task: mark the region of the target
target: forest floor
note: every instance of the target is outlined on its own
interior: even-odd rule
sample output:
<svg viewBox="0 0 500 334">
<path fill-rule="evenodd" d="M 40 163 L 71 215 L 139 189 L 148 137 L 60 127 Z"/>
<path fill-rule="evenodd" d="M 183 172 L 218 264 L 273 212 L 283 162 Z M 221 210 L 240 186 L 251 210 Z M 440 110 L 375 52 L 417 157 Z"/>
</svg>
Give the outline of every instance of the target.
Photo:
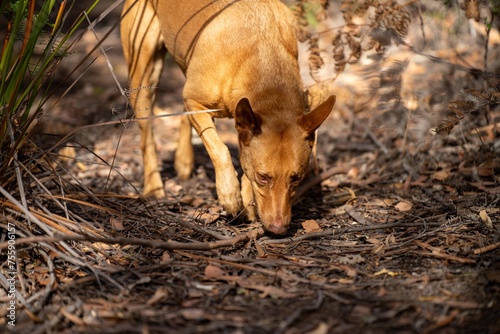
<svg viewBox="0 0 500 334">
<path fill-rule="evenodd" d="M 123 88 L 127 86 L 127 73 L 119 41 L 119 32 L 115 30 L 103 44 L 107 60 L 101 53 L 71 91 L 50 107 L 41 123 L 40 146 L 48 147 L 70 133 L 70 138 L 55 156 L 65 188 L 56 203 L 45 195 L 33 195 L 34 200 L 44 204 L 48 211 L 38 213 L 61 233 L 46 237 L 33 225 L 18 226 L 20 231 L 31 231 L 34 236 L 17 239 L 18 290 L 21 296 L 14 327 L 8 325 L 7 310 L 1 307 L 0 327 L 16 333 L 461 333 L 500 333 L 500 109 L 497 104 L 467 115 L 446 135 L 432 135 L 430 130 L 448 117 L 447 102 L 466 98 L 465 89 L 483 90 L 500 84 L 500 40 L 490 35 L 488 71 L 496 75 L 487 80 L 459 67 L 484 69 L 484 37 L 472 27 L 453 33 L 454 27 L 469 24 L 456 9 L 427 9 L 424 28 L 414 19 L 407 39 L 410 44 L 442 61 L 413 53 L 403 46 L 392 48 L 384 58 L 349 66 L 329 88 L 338 98 L 334 112 L 319 130 L 318 153 L 322 174 L 311 181 L 304 196 L 295 204 L 290 232 L 281 237 L 258 233 L 259 224 L 233 223 L 216 201 L 213 166 L 200 140 L 195 138 L 196 169 L 192 179 L 183 182 L 174 175 L 173 158 L 180 116 L 159 118 L 154 123 L 167 197 L 157 201 L 143 199 L 139 194 L 142 186 L 142 164 L 137 123 L 118 122 L 132 115 L 113 78 L 114 72 Z M 183 74 L 169 59 L 159 89 L 159 105 L 165 114 L 182 112 Z M 218 122 L 220 135 L 233 153 L 235 166 L 239 168 L 236 136 L 231 119 Z M 61 69 L 69 71 L 97 42 L 91 32 L 79 42 L 80 53 L 68 56 Z M 112 18 L 95 29 L 100 37 L 112 26 Z M 44 179 L 47 188 L 57 183 Z M 431 10 L 443 12 L 437 19 Z M 8 299 L 0 293 L 2 303 Z"/>
</svg>

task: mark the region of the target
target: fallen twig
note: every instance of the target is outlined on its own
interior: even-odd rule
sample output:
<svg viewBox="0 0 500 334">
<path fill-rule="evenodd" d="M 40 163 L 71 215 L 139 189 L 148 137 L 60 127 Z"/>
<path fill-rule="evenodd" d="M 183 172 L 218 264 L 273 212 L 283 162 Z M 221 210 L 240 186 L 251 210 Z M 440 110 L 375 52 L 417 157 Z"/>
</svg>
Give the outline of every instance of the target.
<svg viewBox="0 0 500 334">
<path fill-rule="evenodd" d="M 441 251 L 440 249 L 429 245 L 429 244 L 416 240 L 413 242 L 418 245 L 420 247 L 431 251 L 430 253 L 424 252 L 414 252 L 420 255 L 429 256 L 440 258 L 461 263 L 474 263 L 477 261 L 474 259 L 469 259 L 447 254 L 442 252 Z"/>
<path fill-rule="evenodd" d="M 414 252 L 414 254 L 425 256 L 435 257 L 451 261 L 462 263 L 475 263 L 476 261 L 477 260 L 468 259 L 455 256 L 439 252 L 424 252 L 420 251 L 422 252 Z"/>
<path fill-rule="evenodd" d="M 254 237 L 260 236 L 264 233 L 263 228 L 252 230 L 244 234 L 237 235 L 232 238 L 210 242 L 184 242 L 170 241 L 162 242 L 164 241 L 147 240 L 139 238 L 111 237 L 99 237 L 87 235 L 71 234 L 73 235 L 56 233 L 52 236 L 35 236 L 16 239 L 16 245 L 38 243 L 44 242 L 47 243 L 51 243 L 65 241 L 85 241 L 109 244 L 132 245 L 136 245 L 169 250 L 179 249 L 194 250 L 211 250 L 217 248 L 233 246 L 241 242 L 247 241 Z M 8 242 L 0 243 L 0 249 L 4 249 L 8 247 Z"/>
<path fill-rule="evenodd" d="M 328 229 L 323 231 L 304 234 L 293 238 L 273 239 L 266 240 L 261 242 L 263 244 L 276 244 L 291 243 L 298 242 L 304 240 L 324 237 L 343 234 L 351 232 L 359 232 L 380 229 L 403 227 L 436 226 L 442 226 L 442 223 L 436 223 L 410 222 L 412 223 L 404 222 L 398 222 L 383 224 L 374 224 L 366 226 L 360 226 L 344 228 L 340 228 Z"/>
<path fill-rule="evenodd" d="M 363 217 L 358 213 L 354 211 L 352 206 L 350 205 L 345 205 L 344 208 L 345 212 L 358 223 L 364 225 L 373 225 L 374 223 Z"/>
<path fill-rule="evenodd" d="M 488 252 L 495 249 L 500 248 L 500 242 L 496 242 L 498 243 L 493 244 L 483 247 L 476 249 L 475 249 L 473 253 L 476 255 Z"/>
<path fill-rule="evenodd" d="M 215 231 L 205 228 L 201 226 L 182 219 L 177 219 L 176 223 L 182 226 L 198 232 L 202 234 L 204 234 L 214 238 L 218 240 L 229 240 L 233 238 L 231 237 L 225 236 L 220 234 Z"/>
</svg>

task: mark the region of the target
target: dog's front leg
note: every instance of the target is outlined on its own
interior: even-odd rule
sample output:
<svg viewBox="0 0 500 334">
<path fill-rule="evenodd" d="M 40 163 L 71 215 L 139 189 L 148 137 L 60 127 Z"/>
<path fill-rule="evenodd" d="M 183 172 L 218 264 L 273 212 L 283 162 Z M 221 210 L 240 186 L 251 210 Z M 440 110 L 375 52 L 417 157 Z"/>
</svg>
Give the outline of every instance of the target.
<svg viewBox="0 0 500 334">
<path fill-rule="evenodd" d="M 228 213 L 236 216 L 243 207 L 241 198 L 240 185 L 237 177 L 237 173 L 233 165 L 229 150 L 218 135 L 216 129 L 212 116 L 207 113 L 199 113 L 201 114 L 189 115 L 191 123 L 202 140 L 207 151 L 214 166 L 216 179 L 216 189 L 219 202 Z M 203 110 L 208 108 L 193 100 L 186 100 L 186 110 Z"/>
</svg>

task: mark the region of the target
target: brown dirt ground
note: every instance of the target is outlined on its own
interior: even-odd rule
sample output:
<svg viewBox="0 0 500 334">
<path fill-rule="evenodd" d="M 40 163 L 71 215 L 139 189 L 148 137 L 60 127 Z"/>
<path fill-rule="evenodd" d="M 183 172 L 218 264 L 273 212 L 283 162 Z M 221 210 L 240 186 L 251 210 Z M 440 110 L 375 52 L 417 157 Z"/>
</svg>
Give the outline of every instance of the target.
<svg viewBox="0 0 500 334">
<path fill-rule="evenodd" d="M 132 123 L 80 128 L 54 159 L 58 161 L 65 186 L 64 208 L 56 207 L 43 195 L 33 197 L 46 204 L 59 230 L 87 234 L 86 241 L 46 239 L 17 244 L 19 291 L 25 299 L 18 307 L 15 329 L 7 325 L 4 312 L 0 320 L 0 327 L 18 333 L 440 333 L 500 333 L 500 146 L 498 105 L 467 116 L 446 136 L 431 136 L 428 131 L 446 116 L 446 102 L 460 97 L 460 89 L 485 89 L 485 81 L 447 64 L 437 62 L 399 47 L 389 50 L 386 58 L 349 67 L 330 88 L 339 98 L 333 114 L 320 129 L 318 149 L 323 175 L 322 182 L 312 186 L 295 206 L 292 227 L 285 237 L 264 236 L 245 238 L 258 224 L 233 223 L 216 202 L 212 165 L 199 140 L 196 144 L 196 171 L 189 181 L 178 180 L 172 167 L 178 117 L 158 119 L 155 125 L 168 198 L 157 202 L 140 200 L 142 170 L 137 125 Z M 39 144 L 46 147 L 81 126 L 125 119 L 130 113 L 113 80 L 105 58 L 98 54 L 96 60 L 69 94 L 46 112 Z M 415 46 L 448 62 L 476 68 L 483 68 L 484 37 L 472 37 L 467 29 L 450 32 L 467 21 L 457 21 L 457 10 L 440 9 L 442 16 L 425 16 L 426 45 L 417 19 L 407 39 Z M 168 113 L 182 111 L 182 74 L 169 60 L 161 85 L 159 105 Z M 116 30 L 103 45 L 121 85 L 126 86 L 126 71 Z M 62 70 L 71 68 L 97 41 L 88 33 L 79 44 L 80 53 L 69 56 Z M 221 121 L 219 127 L 238 164 L 236 140 L 231 121 Z M 489 71 L 499 74 L 499 40 L 491 41 Z M 36 226 L 27 225 L 19 229 L 42 235 Z M 96 29 L 101 36 L 109 29 L 111 20 Z M 489 79 L 488 88 L 499 84 L 499 77 Z M 8 299 L 0 293 L 1 303 Z"/>
</svg>

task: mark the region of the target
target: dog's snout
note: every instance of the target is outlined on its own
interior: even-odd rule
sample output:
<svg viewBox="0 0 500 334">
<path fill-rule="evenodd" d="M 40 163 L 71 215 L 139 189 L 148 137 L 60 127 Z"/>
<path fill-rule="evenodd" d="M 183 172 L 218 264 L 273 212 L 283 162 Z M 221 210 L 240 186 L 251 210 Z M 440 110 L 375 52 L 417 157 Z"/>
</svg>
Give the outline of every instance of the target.
<svg viewBox="0 0 500 334">
<path fill-rule="evenodd" d="M 263 220 L 263 224 L 265 228 L 267 231 L 276 235 L 281 235 L 287 232 L 288 227 L 290 223 L 290 219 L 287 219 L 283 217 L 284 216 L 279 214 L 274 217 L 266 219 Z"/>
<path fill-rule="evenodd" d="M 287 226 L 281 224 L 277 224 L 271 223 L 267 228 L 268 232 L 270 232 L 276 235 L 281 235 L 287 232 Z"/>
<path fill-rule="evenodd" d="M 292 199 L 289 195 L 288 191 L 282 187 L 280 188 L 275 186 L 272 192 L 266 196 L 259 196 L 258 192 L 255 193 L 255 200 L 257 211 L 263 226 L 266 231 L 275 235 L 281 235 L 286 233 L 291 221 L 292 211 L 291 201 Z"/>
</svg>

